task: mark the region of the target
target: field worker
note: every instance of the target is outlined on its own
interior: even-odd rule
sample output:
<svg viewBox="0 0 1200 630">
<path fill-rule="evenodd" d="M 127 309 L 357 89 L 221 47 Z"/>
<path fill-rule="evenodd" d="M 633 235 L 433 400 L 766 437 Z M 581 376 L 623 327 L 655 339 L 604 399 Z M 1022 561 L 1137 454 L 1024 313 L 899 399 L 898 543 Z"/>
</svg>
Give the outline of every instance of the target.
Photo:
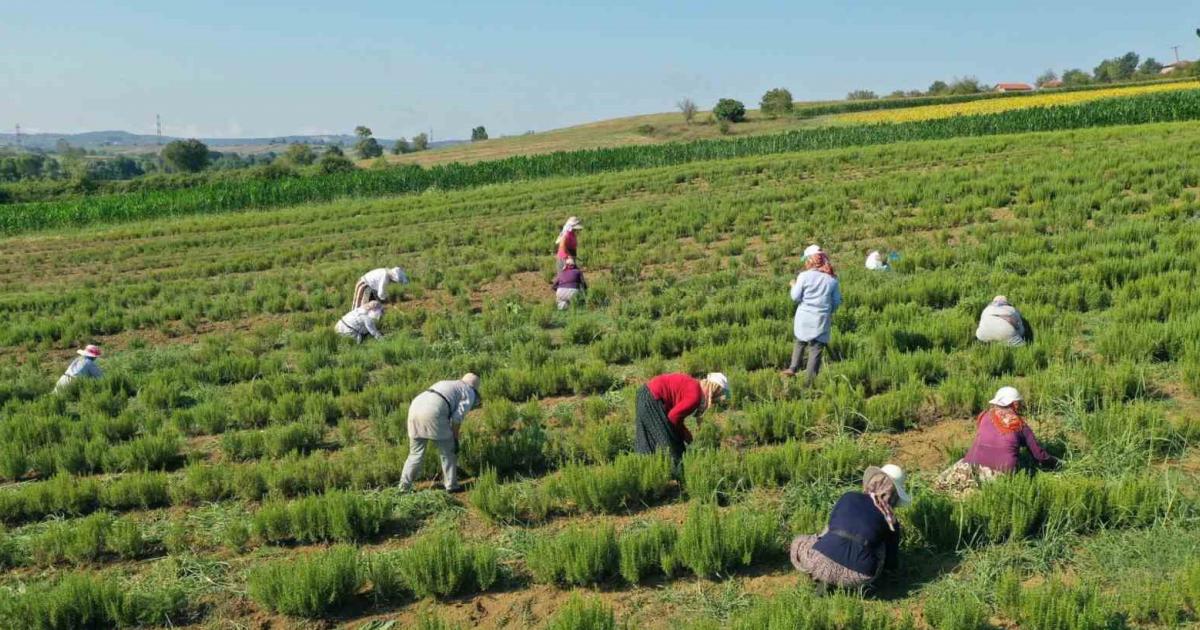
<svg viewBox="0 0 1200 630">
<path fill-rule="evenodd" d="M 890 268 L 881 253 L 877 250 L 872 250 L 868 255 L 865 262 L 866 269 L 874 271 L 888 271 Z"/>
<path fill-rule="evenodd" d="M 729 381 L 723 373 L 711 373 L 699 380 L 682 373 L 671 373 L 655 377 L 638 390 L 636 402 L 635 435 L 635 450 L 639 453 L 650 454 L 663 449 L 668 449 L 674 462 L 679 463 L 687 444 L 692 442 L 692 436 L 683 421 L 694 413 L 697 420 L 717 401 L 729 398 Z"/>
<path fill-rule="evenodd" d="M 564 268 L 567 258 L 575 259 L 577 255 L 577 239 L 576 232 L 583 229 L 581 221 L 576 216 L 571 216 L 566 221 L 556 240 L 557 251 L 556 256 L 556 271 L 560 271 Z"/>
<path fill-rule="evenodd" d="M 60 391 L 78 378 L 86 378 L 97 379 L 102 377 L 102 371 L 96 363 L 96 359 L 101 356 L 101 349 L 95 345 L 88 345 L 83 349 L 77 351 L 78 357 L 71 362 L 64 373 L 58 380 L 55 387 L 55 391 Z"/>
<path fill-rule="evenodd" d="M 407 428 L 409 439 L 409 453 L 402 472 L 400 486 L 403 491 L 411 490 L 416 476 L 421 465 L 427 444 L 432 441 L 436 445 L 441 461 L 443 486 L 448 491 L 454 493 L 462 490 L 457 481 L 457 458 L 461 423 L 468 412 L 483 406 L 479 392 L 480 378 L 472 373 L 468 373 L 459 380 L 446 380 L 437 382 L 428 389 L 415 397 L 410 406 L 407 421 Z"/>
<path fill-rule="evenodd" d="M 812 385 L 820 369 L 823 351 L 830 341 L 832 317 L 842 302 L 839 282 L 827 256 L 817 245 L 811 245 L 805 251 L 805 270 L 791 282 L 790 297 L 797 305 L 794 320 L 795 343 L 789 367 L 782 372 L 786 376 L 793 376 L 800 370 L 803 353 L 807 347 L 806 385 Z"/>
<path fill-rule="evenodd" d="M 372 300 L 362 306 L 354 308 L 341 318 L 335 326 L 335 333 L 354 340 L 359 344 L 368 335 L 378 339 L 384 337 L 377 328 L 379 319 L 383 316 L 384 306 L 381 302 Z"/>
<path fill-rule="evenodd" d="M 569 307 L 574 300 L 581 297 L 587 288 L 582 272 L 576 265 L 574 258 L 568 257 L 564 262 L 564 266 L 558 273 L 553 284 L 558 310 L 564 310 Z"/>
<path fill-rule="evenodd" d="M 888 464 L 882 467 L 868 467 L 863 476 L 863 492 L 848 492 L 842 495 L 834 506 L 826 529 L 819 535 L 802 535 L 795 538 L 790 545 L 790 559 L 796 569 L 827 585 L 849 588 L 862 587 L 876 580 L 885 568 L 893 571 L 898 565 L 898 554 L 901 535 L 900 525 L 892 509 L 908 504 L 910 499 L 905 489 L 905 472 L 896 465 Z"/>
<path fill-rule="evenodd" d="M 998 294 L 982 312 L 976 334 L 978 340 L 984 342 L 1000 342 L 1012 346 L 1020 346 L 1026 343 L 1027 326 L 1023 317 L 1017 309 L 1011 305 L 1006 297 Z"/>
<path fill-rule="evenodd" d="M 373 269 L 362 276 L 355 285 L 353 305 L 356 309 L 370 301 L 378 301 L 382 302 L 387 300 L 387 290 L 390 283 L 409 284 L 409 278 L 401 267 L 388 268 L 381 268 Z"/>
<path fill-rule="evenodd" d="M 981 484 L 1018 469 L 1018 456 L 1022 446 L 1026 447 L 1034 459 L 1042 466 L 1054 466 L 1057 462 L 1056 458 L 1044 451 L 1031 429 L 1020 415 L 1022 397 L 1016 388 L 1006 386 L 999 389 L 990 402 L 991 407 L 976 417 L 976 433 L 973 444 L 965 456 L 948 469 L 939 474 L 933 485 L 935 489 L 959 497 L 968 495 L 979 488 Z"/>
</svg>

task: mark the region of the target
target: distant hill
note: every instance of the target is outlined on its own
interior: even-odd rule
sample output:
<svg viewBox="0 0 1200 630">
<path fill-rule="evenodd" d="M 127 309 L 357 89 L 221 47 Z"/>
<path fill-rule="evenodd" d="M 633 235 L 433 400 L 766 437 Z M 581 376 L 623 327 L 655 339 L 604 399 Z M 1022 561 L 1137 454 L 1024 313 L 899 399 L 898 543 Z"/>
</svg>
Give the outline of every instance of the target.
<svg viewBox="0 0 1200 630">
<path fill-rule="evenodd" d="M 21 145 L 27 149 L 54 150 L 59 140 L 64 140 L 72 146 L 94 151 L 125 153 L 153 152 L 158 148 L 160 140 L 157 136 L 149 134 L 136 134 L 124 131 L 113 130 L 76 133 L 38 133 L 21 135 Z M 271 151 L 280 151 L 289 144 L 298 143 L 320 146 L 338 144 L 347 147 L 353 146 L 357 139 L 354 135 L 290 135 L 284 136 L 253 138 L 199 138 L 213 150 L 235 151 L 241 153 L 255 153 Z M 16 147 L 16 135 L 13 133 L 0 133 L 0 147 Z M 446 140 L 432 143 L 431 147 L 443 147 L 465 142 L 460 140 Z M 390 149 L 395 139 L 377 138 L 384 147 Z M 183 138 L 163 135 L 160 142 L 165 143 Z"/>
</svg>

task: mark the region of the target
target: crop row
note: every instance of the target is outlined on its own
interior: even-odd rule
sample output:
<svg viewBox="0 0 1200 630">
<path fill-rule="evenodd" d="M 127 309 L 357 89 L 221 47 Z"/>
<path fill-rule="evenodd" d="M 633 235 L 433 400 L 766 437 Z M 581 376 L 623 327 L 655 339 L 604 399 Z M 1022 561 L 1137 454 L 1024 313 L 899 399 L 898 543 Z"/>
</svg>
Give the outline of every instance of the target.
<svg viewBox="0 0 1200 630">
<path fill-rule="evenodd" d="M 691 143 L 585 150 L 534 156 L 520 156 L 468 165 L 455 163 L 426 169 L 410 166 L 318 177 L 208 185 L 172 191 L 86 197 L 65 201 L 9 205 L 0 208 L 0 228 L 7 234 L 53 227 L 289 205 L 353 196 L 358 197 L 416 192 L 432 188 L 447 190 L 518 180 L 579 175 L 753 155 L 946 138 L 1188 120 L 1200 117 L 1200 110 L 1194 91 L 1181 91 L 1102 100 L 1086 103 L 882 126 L 835 127 L 801 130 L 775 136 L 764 136 L 725 141 L 706 140 Z"/>
</svg>

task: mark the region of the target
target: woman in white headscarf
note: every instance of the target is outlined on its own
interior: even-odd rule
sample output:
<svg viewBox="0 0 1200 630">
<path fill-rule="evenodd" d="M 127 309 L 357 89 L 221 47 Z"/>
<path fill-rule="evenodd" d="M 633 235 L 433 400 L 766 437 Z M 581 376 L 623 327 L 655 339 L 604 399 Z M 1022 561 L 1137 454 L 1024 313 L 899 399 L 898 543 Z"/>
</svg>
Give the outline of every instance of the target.
<svg viewBox="0 0 1200 630">
<path fill-rule="evenodd" d="M 583 228 L 582 224 L 578 217 L 571 216 L 566 221 L 556 240 L 557 251 L 556 256 L 556 271 L 562 271 L 565 265 L 567 259 L 574 259 L 577 254 L 577 237 L 575 233 Z"/>
<path fill-rule="evenodd" d="M 402 267 L 378 268 L 365 273 L 356 283 L 353 301 L 353 307 L 357 308 L 372 300 L 382 302 L 388 299 L 388 288 L 391 283 L 408 284 L 409 279 Z"/>
<path fill-rule="evenodd" d="M 804 351 L 807 347 L 806 384 L 812 386 L 820 369 L 823 351 L 830 341 L 832 317 L 842 302 L 839 280 L 826 254 L 816 245 L 811 245 L 804 251 L 805 269 L 791 284 L 790 297 L 797 306 L 794 318 L 794 330 L 795 342 L 789 366 L 782 374 L 793 377 L 800 369 Z"/>
<path fill-rule="evenodd" d="M 1023 346 L 1030 336 L 1027 324 L 1019 311 L 1011 305 L 1005 296 L 999 295 L 994 297 L 990 304 L 982 311 L 976 333 L 977 340 L 987 343 L 998 342 L 1013 346 Z"/>
<path fill-rule="evenodd" d="M 341 318 L 335 326 L 335 332 L 342 336 L 354 339 L 359 343 L 368 335 L 378 339 L 384 337 L 377 328 L 379 319 L 383 316 L 384 305 L 380 302 L 373 300 L 362 306 L 353 309 Z"/>
</svg>

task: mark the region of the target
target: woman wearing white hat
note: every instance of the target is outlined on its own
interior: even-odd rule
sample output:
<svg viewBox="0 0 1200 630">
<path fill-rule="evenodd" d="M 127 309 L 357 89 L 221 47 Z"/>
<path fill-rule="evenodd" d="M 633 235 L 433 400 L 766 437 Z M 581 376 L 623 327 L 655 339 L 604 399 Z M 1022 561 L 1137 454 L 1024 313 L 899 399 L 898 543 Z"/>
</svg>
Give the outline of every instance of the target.
<svg viewBox="0 0 1200 630">
<path fill-rule="evenodd" d="M 96 363 L 96 359 L 101 356 L 101 349 L 95 345 L 87 345 L 85 348 L 77 351 L 79 357 L 73 360 L 56 384 L 55 391 L 60 391 L 78 378 L 88 378 L 97 379 L 102 377 L 102 371 Z"/>
<path fill-rule="evenodd" d="M 821 535 L 804 535 L 796 537 L 791 543 L 790 558 L 796 569 L 825 584 L 841 587 L 861 587 L 873 582 L 885 568 L 894 569 L 898 566 L 898 555 L 901 532 L 893 508 L 909 504 L 910 500 L 905 488 L 905 472 L 893 463 L 881 467 L 869 466 L 863 474 L 863 492 L 847 492 L 839 498 L 831 513 L 828 526 Z"/>
<path fill-rule="evenodd" d="M 439 381 L 415 397 L 410 405 L 407 421 L 407 429 L 409 440 L 409 453 L 403 468 L 400 484 L 401 489 L 405 491 L 411 490 L 423 459 L 427 444 L 432 441 L 436 445 L 441 461 L 444 488 L 451 493 L 462 490 L 457 481 L 457 458 L 461 425 L 467 413 L 482 406 L 482 399 L 478 391 L 481 379 L 473 373 L 467 373 L 459 380 Z"/>
<path fill-rule="evenodd" d="M 709 373 L 704 379 L 696 379 L 687 374 L 679 373 L 666 374 L 655 377 L 638 390 L 635 411 L 635 450 L 640 453 L 649 454 L 667 448 L 676 464 L 680 461 L 687 444 L 692 442 L 692 435 L 683 422 L 687 417 L 694 414 L 698 419 L 719 400 L 728 399 L 730 390 L 727 377 L 721 373 Z"/>
<path fill-rule="evenodd" d="M 812 385 L 820 369 L 823 351 L 830 341 L 832 317 L 842 302 L 840 284 L 827 256 L 818 245 L 810 245 L 804 252 L 805 270 L 791 282 L 790 297 L 797 306 L 794 318 L 794 328 L 795 342 L 789 366 L 782 374 L 793 377 L 800 369 L 804 351 L 807 347 L 806 384 Z"/>
<path fill-rule="evenodd" d="M 372 300 L 361 306 L 353 309 L 344 315 L 335 325 L 335 332 L 341 336 L 353 339 L 359 344 L 368 335 L 377 339 L 384 337 L 378 329 L 378 323 L 384 313 L 384 306 L 381 302 Z"/>
<path fill-rule="evenodd" d="M 391 283 L 408 284 L 409 279 L 402 267 L 378 268 L 365 273 L 356 283 L 353 301 L 353 307 L 358 308 L 371 301 L 383 302 L 387 300 L 388 287 Z"/>
<path fill-rule="evenodd" d="M 556 271 L 562 271 L 567 260 L 576 258 L 577 254 L 577 239 L 576 232 L 583 229 L 583 225 L 578 217 L 572 216 L 567 219 L 556 239 Z"/>
<path fill-rule="evenodd" d="M 1017 389 L 1007 386 L 999 389 L 990 402 L 991 407 L 976 417 L 976 434 L 972 446 L 964 457 L 939 475 L 934 483 L 934 488 L 958 497 L 965 496 L 978 489 L 982 483 L 1012 472 L 1018 468 L 1018 457 L 1022 446 L 1028 449 L 1032 457 L 1041 465 L 1051 466 L 1057 462 L 1056 458 L 1045 452 L 1037 440 L 1032 430 L 1019 414 L 1023 400 Z"/>
</svg>

